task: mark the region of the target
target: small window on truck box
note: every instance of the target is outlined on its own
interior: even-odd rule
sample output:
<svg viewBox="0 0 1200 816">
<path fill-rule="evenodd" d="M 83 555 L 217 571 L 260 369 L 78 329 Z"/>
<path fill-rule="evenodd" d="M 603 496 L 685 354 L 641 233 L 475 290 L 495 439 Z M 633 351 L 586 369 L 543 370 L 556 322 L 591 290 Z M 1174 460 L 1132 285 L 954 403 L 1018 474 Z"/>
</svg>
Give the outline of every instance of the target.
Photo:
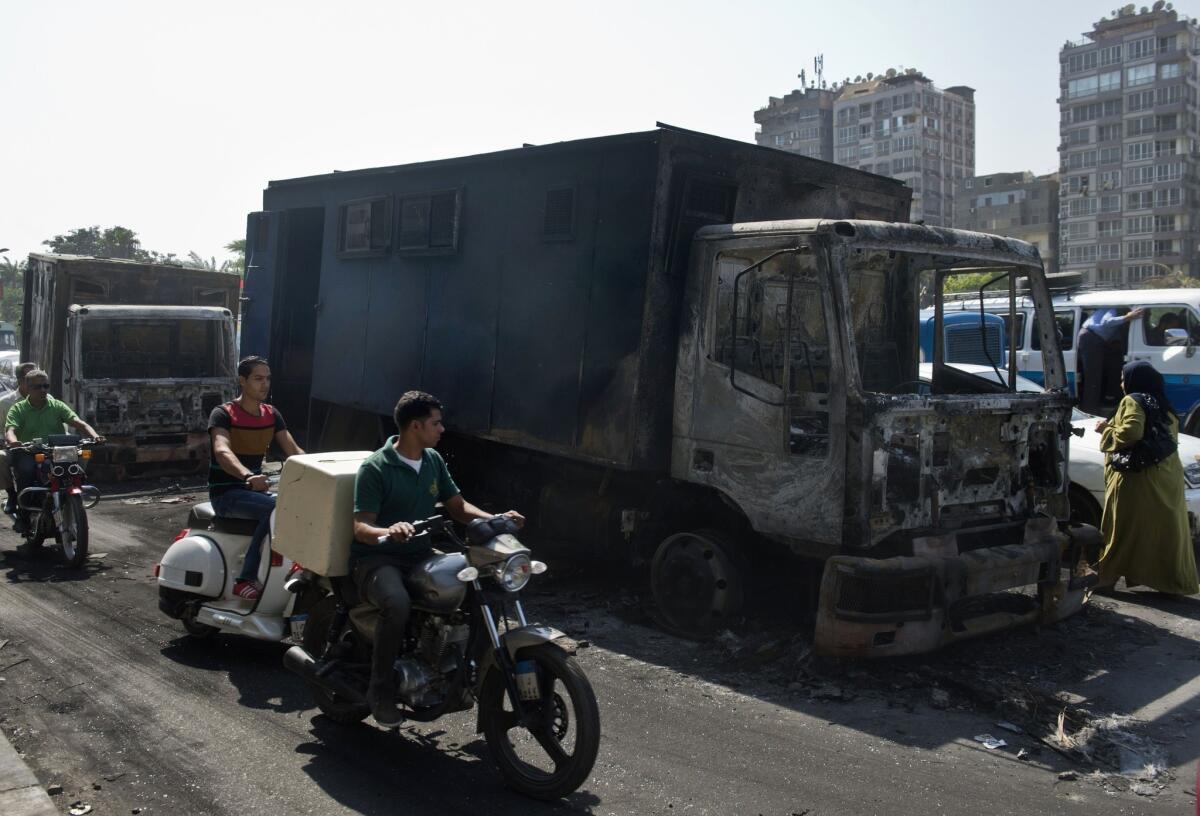
<svg viewBox="0 0 1200 816">
<path fill-rule="evenodd" d="M 571 241 L 574 237 L 574 205 L 575 191 L 573 187 L 564 187 L 546 191 L 543 219 L 543 241 Z"/>
<path fill-rule="evenodd" d="M 399 232 L 397 250 L 403 253 L 450 253 L 457 250 L 461 204 L 460 189 L 422 194 L 401 196 L 399 203 Z"/>
<path fill-rule="evenodd" d="M 392 226 L 392 199 L 388 196 L 345 202 L 339 206 L 339 234 L 338 251 L 344 257 L 373 257 L 385 254 L 391 249 Z"/>
</svg>

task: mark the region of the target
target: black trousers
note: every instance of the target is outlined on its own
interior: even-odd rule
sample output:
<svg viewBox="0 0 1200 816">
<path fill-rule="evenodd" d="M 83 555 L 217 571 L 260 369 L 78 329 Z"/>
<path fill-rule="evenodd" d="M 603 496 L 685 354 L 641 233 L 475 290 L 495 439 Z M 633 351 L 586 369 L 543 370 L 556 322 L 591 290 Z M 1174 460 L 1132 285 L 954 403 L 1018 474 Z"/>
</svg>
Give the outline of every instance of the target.
<svg viewBox="0 0 1200 816">
<path fill-rule="evenodd" d="M 1086 412 L 1099 415 L 1102 409 L 1104 377 L 1106 366 L 1106 358 L 1109 352 L 1108 345 L 1099 335 L 1085 328 L 1079 334 L 1077 340 L 1077 381 L 1077 389 L 1080 409 Z"/>
<path fill-rule="evenodd" d="M 353 577 L 361 597 L 379 609 L 380 613 L 376 629 L 369 696 L 372 700 L 394 701 L 396 691 L 394 665 L 399 653 L 410 612 L 410 598 L 403 580 L 404 570 L 412 564 L 404 559 L 375 558 L 363 561 L 355 566 Z"/>
</svg>

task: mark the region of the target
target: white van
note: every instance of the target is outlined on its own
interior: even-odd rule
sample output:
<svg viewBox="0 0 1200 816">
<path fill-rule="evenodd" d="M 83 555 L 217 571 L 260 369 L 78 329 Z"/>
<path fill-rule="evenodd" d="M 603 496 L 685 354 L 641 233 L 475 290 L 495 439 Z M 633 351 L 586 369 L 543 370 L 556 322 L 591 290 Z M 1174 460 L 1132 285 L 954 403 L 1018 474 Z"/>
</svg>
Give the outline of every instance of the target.
<svg viewBox="0 0 1200 816">
<path fill-rule="evenodd" d="M 1200 436 L 1200 354 L 1200 289 L 1178 289 L 1100 290 L 1062 295 L 1054 298 L 1056 320 L 1060 330 L 1061 344 L 1070 387 L 1075 393 L 1076 343 L 1080 327 L 1095 311 L 1108 308 L 1145 308 L 1145 317 L 1130 323 L 1124 361 L 1143 360 L 1149 362 L 1165 377 L 1167 397 L 1182 418 L 1182 431 Z M 1019 374 L 1038 383 L 1043 381 L 1039 338 L 1032 333 L 1032 302 L 1022 297 L 1017 304 L 1017 355 Z M 986 298 L 983 302 L 984 311 L 999 313 L 1007 323 L 1008 298 Z M 946 302 L 945 310 L 979 310 L 979 300 Z M 1179 320 L 1179 329 L 1168 333 L 1159 328 L 1166 315 L 1174 315 Z M 1119 397 L 1110 390 L 1108 403 L 1113 406 Z"/>
</svg>

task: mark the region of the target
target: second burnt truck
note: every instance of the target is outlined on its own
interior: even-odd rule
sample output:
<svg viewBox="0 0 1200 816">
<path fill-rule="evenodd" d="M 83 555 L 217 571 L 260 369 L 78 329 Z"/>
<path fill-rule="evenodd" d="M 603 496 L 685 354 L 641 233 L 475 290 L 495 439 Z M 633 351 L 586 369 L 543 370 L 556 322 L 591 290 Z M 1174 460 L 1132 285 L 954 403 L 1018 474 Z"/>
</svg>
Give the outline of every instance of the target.
<svg viewBox="0 0 1200 816">
<path fill-rule="evenodd" d="M 69 255 L 33 253 L 26 267 L 21 359 L 36 362 L 50 374 L 52 391 L 67 402 L 108 441 L 95 451 L 91 473 L 108 478 L 136 477 L 151 472 L 197 471 L 208 466 L 208 415 L 215 406 L 234 398 L 236 387 L 236 318 L 241 281 L 238 275 L 177 265 Z"/>
<path fill-rule="evenodd" d="M 522 509 L 540 537 L 646 564 L 660 620 L 675 631 L 701 637 L 727 626 L 740 611 L 756 574 L 801 574 L 811 564 L 817 647 L 828 654 L 908 654 L 1022 622 L 1058 620 L 1081 607 L 1085 581 L 1074 576 L 1084 534 L 1066 527 L 1070 404 L 1042 264 L 1034 246 L 1002 237 L 906 223 L 911 190 L 894 180 L 762 147 L 660 125 L 656 130 L 454 159 L 270 182 L 262 211 L 250 215 L 242 351 L 270 357 L 282 413 L 307 435 L 309 450 L 376 446 L 390 431 L 390 412 L 400 392 L 419 387 L 444 400 L 450 432 L 441 445 L 468 494 Z M 941 338 L 941 291 L 948 276 L 990 270 L 1002 292 L 1026 292 L 1036 304 L 1047 392 L 1030 395 L 944 364 L 941 343 L 934 350 L 932 387 L 918 382 L 919 287 L 933 284 Z"/>
</svg>

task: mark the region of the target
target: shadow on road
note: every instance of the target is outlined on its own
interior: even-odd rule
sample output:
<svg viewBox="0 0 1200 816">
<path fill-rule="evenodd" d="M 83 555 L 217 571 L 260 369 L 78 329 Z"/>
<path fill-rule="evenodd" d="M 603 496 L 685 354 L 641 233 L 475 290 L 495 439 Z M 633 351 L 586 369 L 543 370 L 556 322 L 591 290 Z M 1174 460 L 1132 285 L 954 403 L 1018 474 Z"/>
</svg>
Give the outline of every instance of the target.
<svg viewBox="0 0 1200 816">
<path fill-rule="evenodd" d="M 74 569 L 68 567 L 60 559 L 56 544 L 51 542 L 31 552 L 26 548 L 19 549 L 8 549 L 0 553 L 0 568 L 4 569 L 6 580 L 10 583 L 37 582 L 69 582 L 85 580 L 108 571 L 112 568 L 101 561 L 88 560 L 83 567 Z"/>
<path fill-rule="evenodd" d="M 232 635 L 215 634 L 207 638 L 183 636 L 172 641 L 161 649 L 161 654 L 168 659 L 193 669 L 224 673 L 240 694 L 239 703 L 249 708 L 288 713 L 303 711 L 312 707 L 311 698 L 306 691 L 283 666 L 282 658 L 288 644 L 270 642 Z"/>
<path fill-rule="evenodd" d="M 557 803 L 547 803 L 529 799 L 507 788 L 489 757 L 482 737 L 463 745 L 450 740 L 443 731 L 422 734 L 406 728 L 393 733 L 365 724 L 342 726 L 319 714 L 311 720 L 312 741 L 300 744 L 295 751 L 310 756 L 303 770 L 335 801 L 365 816 L 388 816 L 400 812 L 451 814 L 492 814 L 591 813 L 601 800 L 585 789 Z M 457 716 L 474 716 L 468 712 Z"/>
<path fill-rule="evenodd" d="M 1051 627 L 1015 629 L 956 644 L 931 655 L 867 660 L 838 660 L 813 655 L 808 633 L 784 618 L 749 620 L 713 641 L 698 643 L 682 640 L 655 628 L 645 600 L 618 580 L 567 567 L 555 581 L 545 581 L 527 602 L 529 616 L 609 650 L 679 674 L 690 676 L 909 747 L 936 749 L 951 739 L 973 739 L 974 734 L 951 734 L 931 720 L 947 709 L 1018 724 L 1026 737 L 1008 740 L 1039 752 L 1043 761 L 1055 759 L 1055 749 L 1043 740 L 1055 738 L 1059 714 L 1063 715 L 1065 735 L 1085 738 L 1097 721 L 1130 716 L 1150 705 L 1156 714 L 1144 722 L 1129 722 L 1126 730 L 1169 744 L 1174 765 L 1200 757 L 1200 739 L 1182 737 L 1200 717 L 1200 696 L 1190 691 L 1200 674 L 1197 640 L 1172 631 L 1173 618 L 1183 625 L 1200 619 L 1200 599 L 1121 591 L 1113 597 L 1127 605 L 1096 597 L 1078 614 Z M 879 715 L 881 707 L 910 714 L 911 726 Z"/>
</svg>

